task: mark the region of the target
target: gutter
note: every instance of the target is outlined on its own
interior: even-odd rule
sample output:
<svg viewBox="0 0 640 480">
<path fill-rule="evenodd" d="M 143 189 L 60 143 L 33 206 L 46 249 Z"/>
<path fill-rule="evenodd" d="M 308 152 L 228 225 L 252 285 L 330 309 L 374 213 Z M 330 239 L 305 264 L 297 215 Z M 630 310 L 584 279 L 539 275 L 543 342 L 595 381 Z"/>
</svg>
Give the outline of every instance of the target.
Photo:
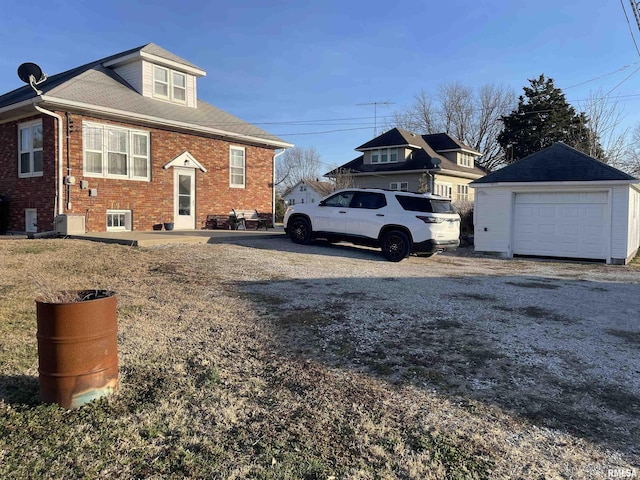
<svg viewBox="0 0 640 480">
<path fill-rule="evenodd" d="M 111 116 L 113 118 L 131 123 L 131 120 L 137 120 L 142 122 L 165 127 L 171 127 L 181 129 L 188 133 L 199 132 L 221 137 L 232 138 L 256 145 L 261 145 L 270 146 L 278 148 L 290 148 L 294 145 L 284 141 L 274 140 L 238 133 L 177 121 L 168 121 L 162 118 L 120 110 L 77 102 L 61 100 L 57 98 L 42 95 L 41 99 L 49 105 L 64 109 L 73 108 L 90 113 L 100 113 Z"/>
<path fill-rule="evenodd" d="M 56 206 L 54 209 L 54 216 L 55 218 L 57 209 L 57 215 L 63 215 L 62 195 L 63 191 L 63 164 L 62 159 L 63 143 L 63 121 L 61 116 L 51 111 L 45 109 L 35 104 L 35 98 L 33 101 L 33 105 L 36 110 L 44 114 L 52 117 L 58 120 L 58 134 L 57 169 L 56 180 L 57 188 L 55 202 Z"/>
</svg>

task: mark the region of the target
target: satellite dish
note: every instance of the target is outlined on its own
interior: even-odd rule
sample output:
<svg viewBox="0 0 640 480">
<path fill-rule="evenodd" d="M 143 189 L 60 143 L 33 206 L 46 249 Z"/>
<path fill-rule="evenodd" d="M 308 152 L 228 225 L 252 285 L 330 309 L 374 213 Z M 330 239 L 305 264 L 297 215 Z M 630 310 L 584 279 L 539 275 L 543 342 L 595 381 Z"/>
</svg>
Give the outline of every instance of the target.
<svg viewBox="0 0 640 480">
<path fill-rule="evenodd" d="M 437 168 L 440 165 L 441 161 L 439 158 L 432 158 L 431 161 L 432 165 Z"/>
<path fill-rule="evenodd" d="M 47 75 L 43 73 L 41 68 L 36 64 L 31 62 L 27 62 L 20 65 L 17 72 L 20 79 L 24 82 L 29 84 L 39 96 L 43 93 L 39 90 L 35 86 L 43 82 L 47 79 Z"/>
</svg>

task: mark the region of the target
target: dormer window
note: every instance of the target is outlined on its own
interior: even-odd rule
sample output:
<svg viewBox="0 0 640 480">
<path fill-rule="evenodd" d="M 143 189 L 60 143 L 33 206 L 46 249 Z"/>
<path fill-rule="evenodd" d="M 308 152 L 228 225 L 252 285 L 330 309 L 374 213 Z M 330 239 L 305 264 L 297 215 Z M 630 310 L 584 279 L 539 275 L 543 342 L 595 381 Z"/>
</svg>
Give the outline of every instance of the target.
<svg viewBox="0 0 640 480">
<path fill-rule="evenodd" d="M 384 149 L 376 149 L 371 151 L 371 164 L 380 163 L 394 163 L 398 161 L 398 148 L 386 148 Z"/>
<path fill-rule="evenodd" d="M 474 158 L 471 154 L 463 152 L 459 152 L 461 153 L 458 153 L 458 160 L 459 165 L 467 167 L 473 167 Z"/>
<path fill-rule="evenodd" d="M 157 98 L 164 99 L 175 103 L 186 104 L 186 76 L 185 74 L 162 67 L 154 66 L 153 83 L 153 96 Z"/>
</svg>

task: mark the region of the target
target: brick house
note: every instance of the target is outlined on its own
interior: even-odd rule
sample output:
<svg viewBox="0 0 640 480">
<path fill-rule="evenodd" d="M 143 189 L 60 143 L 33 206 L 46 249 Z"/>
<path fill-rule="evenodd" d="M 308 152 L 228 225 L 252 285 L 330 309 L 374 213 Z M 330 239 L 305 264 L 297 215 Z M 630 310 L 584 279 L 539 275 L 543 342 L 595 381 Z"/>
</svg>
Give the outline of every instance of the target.
<svg viewBox="0 0 640 480">
<path fill-rule="evenodd" d="M 172 222 L 176 229 L 199 229 L 207 214 L 227 214 L 232 208 L 253 209 L 271 215 L 273 211 L 274 151 L 292 145 L 199 99 L 197 95 L 197 81 L 206 74 L 201 68 L 151 43 L 58 74 L 0 96 L 0 191 L 8 231 L 40 233 L 56 231 L 63 233 L 70 227 L 94 232 L 117 230 L 151 230 L 157 223 Z"/>
</svg>

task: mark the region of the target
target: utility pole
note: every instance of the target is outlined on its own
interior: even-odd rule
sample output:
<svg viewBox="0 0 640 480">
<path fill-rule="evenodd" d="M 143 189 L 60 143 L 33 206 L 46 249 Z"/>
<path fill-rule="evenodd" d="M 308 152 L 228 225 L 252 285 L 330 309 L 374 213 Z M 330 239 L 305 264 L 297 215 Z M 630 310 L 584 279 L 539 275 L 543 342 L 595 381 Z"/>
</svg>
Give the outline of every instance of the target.
<svg viewBox="0 0 640 480">
<path fill-rule="evenodd" d="M 640 10 L 639 4 L 640 2 L 637 2 L 633 0 L 629 0 L 637 23 L 640 30 L 640 13 L 639 8 Z"/>
<path fill-rule="evenodd" d="M 373 105 L 374 107 L 374 137 L 377 137 L 377 106 L 380 105 L 389 105 L 392 103 L 388 100 L 383 102 L 374 101 L 376 102 L 362 103 L 356 104 L 356 106 L 369 106 Z"/>
</svg>

